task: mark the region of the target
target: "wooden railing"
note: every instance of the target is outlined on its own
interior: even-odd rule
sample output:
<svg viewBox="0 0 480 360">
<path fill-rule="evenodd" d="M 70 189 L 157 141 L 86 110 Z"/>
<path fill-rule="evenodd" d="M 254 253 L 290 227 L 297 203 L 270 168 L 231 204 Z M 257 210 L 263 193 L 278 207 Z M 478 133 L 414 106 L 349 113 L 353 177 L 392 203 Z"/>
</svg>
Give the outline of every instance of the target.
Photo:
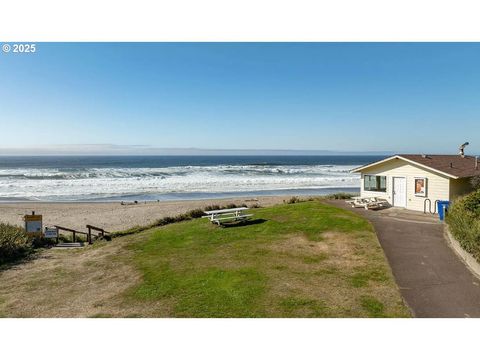
<svg viewBox="0 0 480 360">
<path fill-rule="evenodd" d="M 66 231 L 72 233 L 73 242 L 76 242 L 76 235 L 79 234 L 86 235 L 88 243 L 91 244 L 93 243 L 92 232 L 92 230 L 98 232 L 97 237 L 100 233 L 102 237 L 105 237 L 105 234 L 109 234 L 111 233 L 101 228 L 91 225 L 86 225 L 87 229 L 88 232 L 79 231 L 77 230 L 61 226 L 55 225 L 56 230 L 58 235 L 60 230 Z"/>
<path fill-rule="evenodd" d="M 92 233 L 91 235 L 92 230 L 95 231 L 97 231 L 103 237 L 105 237 L 105 233 L 109 234 L 111 233 L 107 231 L 102 228 L 90 225 L 86 225 L 86 226 L 88 230 L 88 235 L 89 243 L 90 245 L 93 241 L 92 240 Z"/>
<path fill-rule="evenodd" d="M 87 240 L 88 240 L 90 244 L 90 240 L 88 234 L 88 233 L 80 231 L 73 229 L 68 228 L 56 225 L 55 226 L 56 230 L 57 228 L 57 232 L 59 235 L 59 230 L 67 231 L 72 233 L 73 242 L 76 242 L 76 234 L 82 234 L 87 236 Z"/>
</svg>

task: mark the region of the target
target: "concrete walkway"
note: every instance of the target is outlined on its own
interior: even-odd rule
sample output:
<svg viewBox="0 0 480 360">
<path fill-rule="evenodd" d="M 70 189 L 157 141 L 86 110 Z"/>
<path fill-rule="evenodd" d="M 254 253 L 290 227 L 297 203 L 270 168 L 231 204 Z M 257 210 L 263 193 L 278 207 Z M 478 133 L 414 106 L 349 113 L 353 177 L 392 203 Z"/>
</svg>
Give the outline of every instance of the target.
<svg viewBox="0 0 480 360">
<path fill-rule="evenodd" d="M 416 317 L 480 317 L 480 280 L 473 275 L 448 245 L 444 235 L 444 227 L 435 216 L 394 208 L 376 211 L 360 209 L 353 209 L 342 201 L 333 200 L 328 202 L 334 205 L 351 210 L 369 219 L 374 226 L 379 240 L 389 262 L 402 295 Z"/>
</svg>

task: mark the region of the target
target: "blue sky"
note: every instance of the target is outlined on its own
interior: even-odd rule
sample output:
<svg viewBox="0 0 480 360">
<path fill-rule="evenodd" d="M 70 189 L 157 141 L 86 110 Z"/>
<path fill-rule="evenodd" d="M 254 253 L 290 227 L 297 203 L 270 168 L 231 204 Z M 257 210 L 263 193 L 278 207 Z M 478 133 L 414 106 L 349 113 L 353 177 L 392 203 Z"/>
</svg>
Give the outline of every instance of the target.
<svg viewBox="0 0 480 360">
<path fill-rule="evenodd" d="M 0 123 L 2 132 L 0 153 L 20 148 L 74 149 L 79 152 L 106 149 L 119 149 L 123 152 L 154 152 L 161 148 L 256 149 L 455 153 L 459 144 L 470 140 L 469 152 L 480 153 L 480 44 L 448 44 L 280 43 L 195 43 L 132 44 L 124 43 L 38 43 L 36 54 L 0 53 Z"/>
</svg>

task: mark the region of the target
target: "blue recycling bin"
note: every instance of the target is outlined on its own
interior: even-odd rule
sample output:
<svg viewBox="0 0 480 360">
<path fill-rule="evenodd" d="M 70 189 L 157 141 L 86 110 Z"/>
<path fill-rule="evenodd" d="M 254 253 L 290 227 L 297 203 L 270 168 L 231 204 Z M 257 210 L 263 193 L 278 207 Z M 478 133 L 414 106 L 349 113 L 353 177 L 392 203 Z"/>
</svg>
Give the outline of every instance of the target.
<svg viewBox="0 0 480 360">
<path fill-rule="evenodd" d="M 438 201 L 437 203 L 437 207 L 440 220 L 443 221 L 448 210 L 450 203 L 449 201 Z"/>
</svg>

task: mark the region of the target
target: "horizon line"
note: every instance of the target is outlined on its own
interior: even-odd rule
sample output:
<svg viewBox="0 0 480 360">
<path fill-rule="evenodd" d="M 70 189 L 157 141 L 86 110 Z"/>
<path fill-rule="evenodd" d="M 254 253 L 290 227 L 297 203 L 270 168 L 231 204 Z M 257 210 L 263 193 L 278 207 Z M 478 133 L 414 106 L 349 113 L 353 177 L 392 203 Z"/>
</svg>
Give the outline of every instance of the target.
<svg viewBox="0 0 480 360">
<path fill-rule="evenodd" d="M 166 148 L 154 147 L 146 145 L 126 145 L 104 144 L 75 144 L 73 145 L 43 145 L 31 147 L 0 148 L 0 156 L 58 156 L 65 155 L 78 156 L 82 155 L 101 156 L 115 155 L 122 156 L 145 156 L 149 155 L 153 156 L 184 155 L 188 156 L 223 155 L 329 155 L 363 155 L 367 154 L 380 155 L 392 154 L 393 152 L 389 150 L 374 151 L 370 150 L 336 150 L 312 149 L 224 149 L 188 147 L 184 148 L 177 147 L 173 148 Z"/>
</svg>

